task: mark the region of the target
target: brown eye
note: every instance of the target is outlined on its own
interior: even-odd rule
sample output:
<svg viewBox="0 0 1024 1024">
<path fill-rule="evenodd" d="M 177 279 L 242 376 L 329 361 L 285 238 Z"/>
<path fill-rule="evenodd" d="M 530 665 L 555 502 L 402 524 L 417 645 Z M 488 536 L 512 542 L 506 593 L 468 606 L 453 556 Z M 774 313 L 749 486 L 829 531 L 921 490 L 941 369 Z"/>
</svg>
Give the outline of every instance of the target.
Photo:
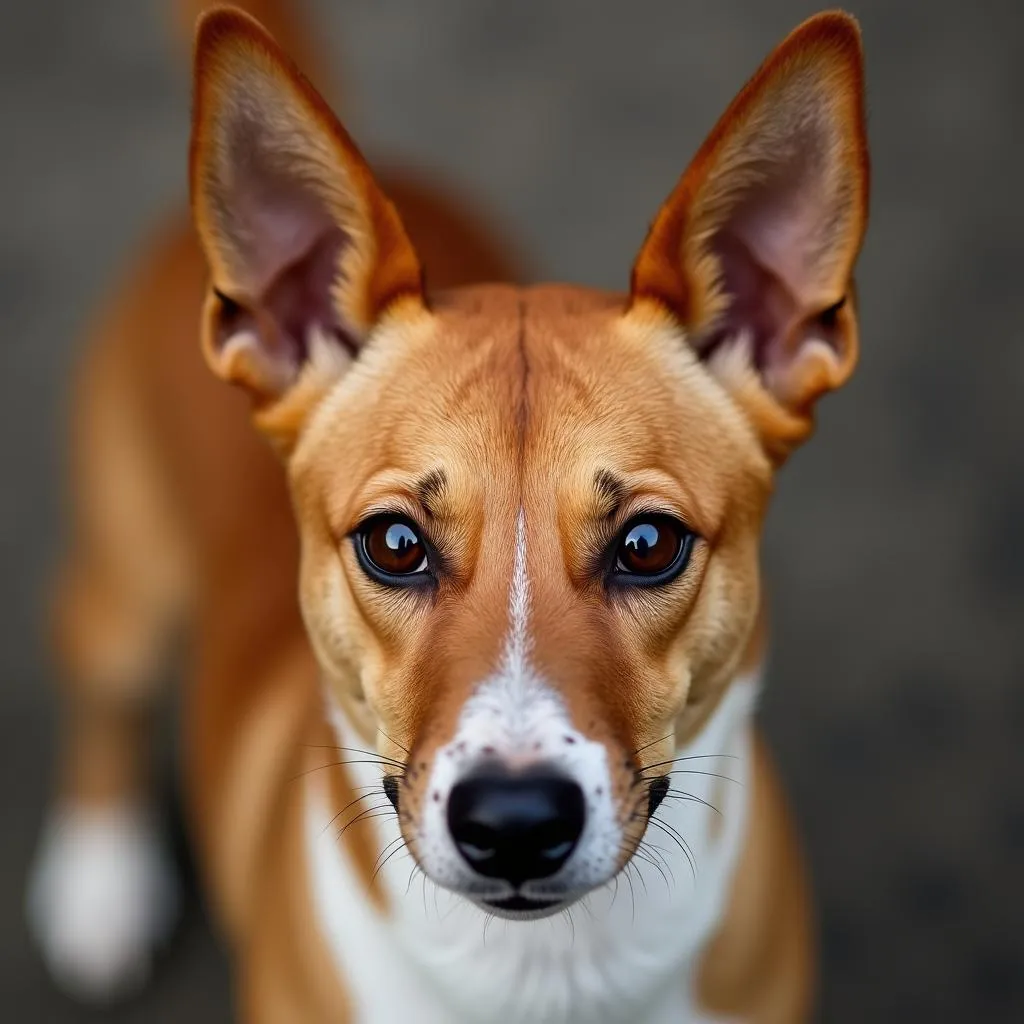
<svg viewBox="0 0 1024 1024">
<path fill-rule="evenodd" d="M 627 525 L 618 544 L 614 570 L 623 581 L 629 581 L 632 577 L 636 582 L 653 583 L 667 582 L 680 573 L 687 563 L 693 535 L 681 522 L 668 516 L 660 515 L 648 515 L 634 520 Z"/>
<path fill-rule="evenodd" d="M 356 537 L 357 549 L 364 567 L 373 576 L 382 582 L 395 582 L 390 578 L 424 576 L 429 572 L 426 547 L 415 524 L 403 517 L 392 515 L 384 515 L 373 519 L 360 530 Z"/>
</svg>

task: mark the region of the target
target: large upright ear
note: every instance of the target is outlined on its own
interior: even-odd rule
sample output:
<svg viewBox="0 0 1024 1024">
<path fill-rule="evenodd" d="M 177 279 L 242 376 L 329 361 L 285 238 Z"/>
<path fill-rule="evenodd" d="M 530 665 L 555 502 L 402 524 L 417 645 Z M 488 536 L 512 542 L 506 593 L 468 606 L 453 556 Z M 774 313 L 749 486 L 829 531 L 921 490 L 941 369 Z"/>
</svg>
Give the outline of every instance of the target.
<svg viewBox="0 0 1024 1024">
<path fill-rule="evenodd" d="M 236 10 L 218 7 L 201 19 L 197 30 L 190 174 L 193 215 L 212 278 L 204 316 L 203 347 L 207 361 L 218 376 L 241 385 L 255 398 L 258 423 L 282 446 L 292 442 L 309 407 L 357 353 L 378 321 L 393 311 L 423 305 L 421 266 L 395 209 L 381 191 L 361 154 L 321 97 L 258 22 Z"/>
<path fill-rule="evenodd" d="M 857 22 L 845 13 L 829 12 L 809 19 L 780 44 L 728 108 L 655 218 L 632 272 L 632 302 L 655 301 L 678 320 L 697 352 L 748 413 L 772 458 L 779 461 L 812 430 L 815 399 L 847 380 L 857 360 L 857 325 L 851 275 L 867 222 L 869 175 L 864 109 L 862 50 Z"/>
</svg>

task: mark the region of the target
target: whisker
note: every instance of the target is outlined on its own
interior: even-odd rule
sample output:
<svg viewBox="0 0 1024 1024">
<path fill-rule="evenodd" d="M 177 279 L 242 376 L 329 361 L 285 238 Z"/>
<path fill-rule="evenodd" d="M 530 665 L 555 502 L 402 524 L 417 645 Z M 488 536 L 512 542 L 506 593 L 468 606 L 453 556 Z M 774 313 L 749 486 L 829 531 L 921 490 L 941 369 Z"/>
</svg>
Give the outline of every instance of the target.
<svg viewBox="0 0 1024 1024">
<path fill-rule="evenodd" d="M 587 893 L 577 904 L 587 913 L 591 920 L 595 920 L 593 908 L 590 905 L 590 901 L 591 893 Z"/>
<path fill-rule="evenodd" d="M 637 870 L 637 875 L 644 890 L 645 895 L 649 895 L 649 891 L 643 873 Z M 640 843 L 638 842 L 633 852 L 634 858 L 638 849 L 639 849 Z"/>
<path fill-rule="evenodd" d="M 641 790 L 641 794 L 637 799 L 627 820 L 631 822 L 651 817 L 645 810 L 640 810 L 649 800 L 649 790 L 643 787 L 644 782 L 652 783 L 658 779 L 666 776 L 658 776 L 653 779 L 648 779 L 641 777 L 633 784 L 632 788 Z M 686 802 L 692 802 L 704 806 L 722 817 L 722 811 L 709 801 L 689 792 L 678 790 L 674 791 L 670 788 L 663 798 Z M 729 779 L 738 785 L 737 780 Z M 675 774 L 671 772 L 666 775 Z"/>
<path fill-rule="evenodd" d="M 656 826 L 678 845 L 689 863 L 694 882 L 696 882 L 696 864 L 691 850 L 683 837 L 673 828 L 660 821 L 655 817 L 650 817 L 650 824 Z"/>
<path fill-rule="evenodd" d="M 331 768 L 342 767 L 352 765 L 375 765 L 382 768 L 387 767 L 393 767 L 383 762 L 377 760 L 356 759 L 328 763 L 305 770 L 291 777 L 289 781 L 294 782 L 314 773 L 320 771 Z"/>
<path fill-rule="evenodd" d="M 382 728 L 378 726 L 378 731 L 390 742 L 405 753 L 408 757 L 410 753 L 409 749 L 396 741 L 386 732 Z"/>
<path fill-rule="evenodd" d="M 667 890 L 671 891 L 669 879 L 661 865 L 649 854 L 648 849 L 645 849 L 642 843 L 634 853 L 633 857 L 640 860 L 652 867 L 660 873 L 666 885 Z"/>
<path fill-rule="evenodd" d="M 382 859 L 388 850 L 396 844 L 402 842 L 402 837 L 398 836 L 387 843 L 374 862 L 374 872 L 371 878 L 371 882 L 374 877 L 376 877 L 376 870 L 378 870 Z"/>
<path fill-rule="evenodd" d="M 665 741 L 673 736 L 671 732 L 658 739 L 653 740 L 646 744 L 632 751 L 630 756 L 634 757 L 653 746 Z"/>
<path fill-rule="evenodd" d="M 680 831 L 672 824 L 659 818 L 655 815 L 650 819 L 669 831 L 673 834 L 678 837 L 680 841 L 686 844 L 686 842 Z"/>
<path fill-rule="evenodd" d="M 336 840 L 340 840 L 346 831 L 355 824 L 364 820 L 368 820 L 368 816 L 378 817 L 388 812 L 393 813 L 393 810 L 389 804 L 385 804 L 365 809 L 344 825 L 336 835 Z M 376 814 L 373 812 L 382 812 L 382 814 Z"/>
<path fill-rule="evenodd" d="M 570 907 L 565 907 L 560 913 L 565 916 L 569 924 L 571 933 L 571 945 L 574 946 L 576 940 L 575 923 L 571 912 L 572 908 Z"/>
<path fill-rule="evenodd" d="M 482 932 L 482 936 L 483 944 L 486 945 L 487 939 L 487 932 L 491 922 L 497 917 L 492 911 L 484 911 L 485 915 L 485 919 Z"/>
<path fill-rule="evenodd" d="M 671 799 L 679 801 L 697 803 L 708 808 L 720 816 L 722 816 L 722 811 L 716 806 L 708 801 L 693 794 L 683 791 L 673 791 L 671 789 L 665 795 L 664 799 Z"/>
<path fill-rule="evenodd" d="M 304 749 L 319 750 L 331 750 L 358 754 L 381 761 L 389 762 L 404 769 L 407 765 L 406 762 L 372 751 L 357 748 L 326 744 L 303 744 Z"/>
<path fill-rule="evenodd" d="M 377 808 L 371 808 L 347 824 L 336 836 L 336 840 L 340 841 L 349 827 L 362 822 L 374 820 L 387 817 L 389 812 L 388 808 L 381 807 Z"/>
<path fill-rule="evenodd" d="M 372 885 L 377 876 L 394 856 L 403 849 L 403 845 L 397 845 L 384 859 L 383 861 L 375 871 L 371 877 L 370 884 Z M 401 843 L 402 837 L 399 837 L 398 841 L 393 841 L 392 846 L 397 842 Z"/>
<path fill-rule="evenodd" d="M 386 844 L 383 849 L 374 862 L 370 883 L 371 887 L 380 871 L 390 858 L 400 848 L 404 841 L 401 835 Z"/>
<path fill-rule="evenodd" d="M 410 871 L 404 895 L 408 897 L 411 891 L 412 884 L 415 877 L 416 870 L 420 867 L 413 857 L 412 867 Z"/>
<path fill-rule="evenodd" d="M 691 769 L 675 769 L 662 774 L 669 776 L 679 774 L 684 774 L 698 776 L 715 778 L 730 782 L 737 785 L 744 785 L 741 781 L 730 776 L 717 773 Z M 649 781 L 645 776 L 645 780 Z"/>
<path fill-rule="evenodd" d="M 689 755 L 673 758 L 643 766 L 639 770 L 641 773 L 655 768 L 662 767 L 674 764 L 698 760 L 719 759 L 724 759 L 739 760 L 738 756 L 729 754 L 703 754 L 699 755 Z"/>
<path fill-rule="evenodd" d="M 653 843 L 648 841 L 643 835 L 637 845 L 638 849 L 659 860 L 672 877 L 673 882 L 675 882 L 674 875 L 666 852 Z"/>
<path fill-rule="evenodd" d="M 624 872 L 631 894 L 631 912 L 632 922 L 635 926 L 636 916 L 635 890 L 633 884 L 630 869 L 636 870 L 633 864 L 632 855 L 625 865 Z"/>
<path fill-rule="evenodd" d="M 380 787 L 376 785 L 366 785 L 358 788 L 367 790 L 367 792 L 357 797 L 348 803 L 329 820 L 322 831 L 321 836 L 329 828 L 348 810 L 360 801 L 370 798 L 376 794 L 380 793 Z"/>
</svg>

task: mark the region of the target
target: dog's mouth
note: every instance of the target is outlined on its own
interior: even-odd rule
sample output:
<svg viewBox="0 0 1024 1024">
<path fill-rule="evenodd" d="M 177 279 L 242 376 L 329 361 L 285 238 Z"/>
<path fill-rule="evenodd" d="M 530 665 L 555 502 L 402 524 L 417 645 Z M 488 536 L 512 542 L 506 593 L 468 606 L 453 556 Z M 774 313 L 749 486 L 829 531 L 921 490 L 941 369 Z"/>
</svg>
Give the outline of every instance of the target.
<svg viewBox="0 0 1024 1024">
<path fill-rule="evenodd" d="M 489 910 L 504 918 L 521 921 L 536 918 L 545 918 L 563 905 L 563 900 L 553 899 L 528 899 L 524 896 L 508 896 L 504 899 L 483 900 L 483 905 Z"/>
<path fill-rule="evenodd" d="M 549 916 L 564 906 L 567 901 L 559 899 L 533 899 L 517 894 L 512 896 L 498 899 L 489 899 L 481 900 L 480 904 L 490 912 L 509 919 L 531 919 Z"/>
</svg>

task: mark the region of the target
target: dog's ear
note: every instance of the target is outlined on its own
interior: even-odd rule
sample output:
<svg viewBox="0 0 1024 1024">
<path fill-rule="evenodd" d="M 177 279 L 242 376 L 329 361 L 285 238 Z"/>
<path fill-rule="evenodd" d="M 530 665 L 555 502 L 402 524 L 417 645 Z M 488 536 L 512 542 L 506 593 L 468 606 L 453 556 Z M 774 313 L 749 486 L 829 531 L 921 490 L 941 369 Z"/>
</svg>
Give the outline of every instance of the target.
<svg viewBox="0 0 1024 1024">
<path fill-rule="evenodd" d="M 851 274 L 866 225 L 869 177 L 863 94 L 863 63 L 859 29 L 853 17 L 835 11 L 809 19 L 780 44 L 728 108 L 657 215 L 632 271 L 632 304 L 654 299 L 680 322 L 692 345 L 750 416 L 770 456 L 778 462 L 811 431 L 815 399 L 846 381 L 857 360 L 857 326 Z"/>
<path fill-rule="evenodd" d="M 193 216 L 210 269 L 211 285 L 204 318 L 203 349 L 214 373 L 245 388 L 255 398 L 258 424 L 282 447 L 292 443 L 309 408 L 344 369 L 386 315 L 423 309 L 421 266 L 396 211 L 377 185 L 365 160 L 324 101 L 259 23 L 240 12 L 222 7 L 201 18 L 197 29 L 190 176 Z"/>
</svg>

